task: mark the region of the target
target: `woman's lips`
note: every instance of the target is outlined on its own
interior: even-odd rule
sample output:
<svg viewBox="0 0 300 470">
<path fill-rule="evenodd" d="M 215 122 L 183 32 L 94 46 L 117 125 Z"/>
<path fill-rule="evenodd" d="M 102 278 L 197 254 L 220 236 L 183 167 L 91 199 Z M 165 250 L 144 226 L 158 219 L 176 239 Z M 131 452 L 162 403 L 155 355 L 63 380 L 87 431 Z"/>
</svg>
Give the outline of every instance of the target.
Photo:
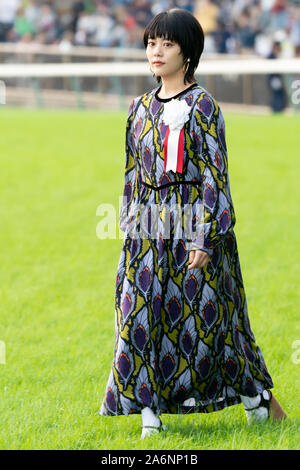
<svg viewBox="0 0 300 470">
<path fill-rule="evenodd" d="M 164 65 L 164 63 L 162 62 L 154 62 L 154 65 L 161 66 L 159 65 Z"/>
</svg>

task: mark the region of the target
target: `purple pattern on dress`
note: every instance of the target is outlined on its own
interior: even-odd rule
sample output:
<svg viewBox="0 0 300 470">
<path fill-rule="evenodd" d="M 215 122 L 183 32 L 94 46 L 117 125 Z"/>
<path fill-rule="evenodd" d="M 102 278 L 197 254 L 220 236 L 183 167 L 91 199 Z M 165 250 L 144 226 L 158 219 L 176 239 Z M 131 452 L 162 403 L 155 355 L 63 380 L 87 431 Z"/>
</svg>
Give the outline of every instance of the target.
<svg viewBox="0 0 300 470">
<path fill-rule="evenodd" d="M 161 235 L 160 234 L 158 245 L 158 256 L 159 260 L 163 257 L 164 249 L 164 241 Z"/>
<path fill-rule="evenodd" d="M 164 171 L 164 138 L 168 128 L 163 121 L 163 103 L 158 101 L 148 92 L 134 100 L 130 106 L 126 129 L 126 158 L 124 196 L 127 200 L 122 209 L 135 209 L 135 203 L 141 203 L 145 209 L 145 222 L 149 221 L 149 212 L 153 203 L 166 204 L 171 213 L 170 238 L 161 232 L 158 237 L 134 239 L 128 230 L 130 219 L 120 218 L 120 227 L 125 233 L 115 286 L 115 336 L 114 359 L 100 414 L 111 416 L 141 413 L 142 407 L 149 406 L 156 415 L 163 413 L 206 413 L 220 410 L 225 407 L 241 403 L 240 395 L 255 396 L 263 390 L 272 388 L 273 384 L 250 326 L 236 240 L 234 232 L 235 216 L 230 190 L 225 135 L 225 125 L 221 109 L 210 94 L 199 86 L 179 95 L 191 106 L 190 121 L 184 130 L 183 172 Z M 195 210 L 197 204 L 204 205 L 205 223 L 202 236 L 197 230 L 197 245 L 211 255 L 211 262 L 200 268 L 189 271 L 189 250 L 196 248 L 189 244 L 191 235 L 185 233 L 184 223 L 180 221 L 183 235 L 179 241 L 175 235 L 174 204 L 184 209 L 184 203 L 192 203 L 193 235 L 201 222 Z M 196 406 L 184 407 L 183 400 L 195 396 Z M 197 188 L 188 181 L 203 181 Z M 172 183 L 159 191 L 157 187 L 167 183 Z M 161 215 L 158 223 L 163 224 L 165 220 Z M 132 219 L 138 214 L 133 211 Z M 142 181 L 151 185 L 145 186 Z M 247 367 L 239 366 L 246 363 Z"/>
<path fill-rule="evenodd" d="M 234 289 L 233 293 L 233 297 L 235 308 L 238 309 L 239 305 L 239 299 L 237 291 Z"/>
<path fill-rule="evenodd" d="M 226 152 L 227 150 L 227 149 L 225 137 L 224 127 L 221 127 L 219 131 L 220 138 L 222 145 L 225 150 Z"/>
<path fill-rule="evenodd" d="M 193 94 L 188 95 L 185 99 L 185 100 L 189 106 L 192 106 L 193 100 Z"/>
<path fill-rule="evenodd" d="M 206 97 L 205 96 L 202 100 L 201 98 L 200 104 L 198 104 L 199 108 L 203 111 L 206 116 L 209 117 L 211 113 L 212 109 L 212 105 L 210 99 Z"/>
<path fill-rule="evenodd" d="M 221 215 L 220 220 L 220 225 L 222 229 L 223 233 L 229 225 L 230 220 L 228 211 L 226 208 Z"/>
<path fill-rule="evenodd" d="M 158 319 L 160 316 L 161 307 L 162 301 L 161 297 L 158 293 L 154 298 L 152 306 L 155 318 Z"/>
<path fill-rule="evenodd" d="M 132 183 L 130 182 L 124 186 L 123 198 L 124 196 L 126 199 L 125 203 L 126 205 L 130 202 L 132 195 Z"/>
<path fill-rule="evenodd" d="M 244 349 L 247 359 L 253 363 L 255 362 L 255 356 L 250 349 L 246 343 L 244 345 Z"/>
<path fill-rule="evenodd" d="M 130 360 L 128 356 L 124 353 L 122 353 L 119 358 L 119 371 L 123 378 L 127 378 L 129 374 L 131 367 Z"/>
<path fill-rule="evenodd" d="M 186 281 L 185 286 L 187 297 L 190 301 L 193 299 L 197 291 L 199 286 L 198 285 L 197 279 L 193 275 Z"/>
<path fill-rule="evenodd" d="M 175 399 L 177 403 L 180 403 L 184 401 L 186 394 L 186 390 L 184 386 L 182 385 L 176 392 L 174 396 Z"/>
<path fill-rule="evenodd" d="M 132 260 L 135 256 L 138 249 L 137 243 L 136 239 L 132 239 L 132 241 L 130 251 L 130 257 Z"/>
<path fill-rule="evenodd" d="M 234 359 L 230 357 L 231 358 L 228 358 L 225 365 L 225 369 L 227 373 L 230 377 L 232 379 L 236 378 L 237 370 L 238 367 Z"/>
<path fill-rule="evenodd" d="M 215 396 L 217 392 L 218 388 L 218 384 L 216 379 L 214 378 L 209 386 L 207 390 L 207 396 L 211 399 L 213 399 Z"/>
<path fill-rule="evenodd" d="M 207 325 L 210 326 L 212 325 L 215 320 L 216 316 L 216 313 L 214 305 L 209 301 L 205 306 L 203 310 L 203 316 Z"/>
<path fill-rule="evenodd" d="M 225 334 L 226 333 L 222 332 L 219 337 L 218 339 L 217 348 L 217 352 L 218 356 L 224 349 L 225 341 Z"/>
<path fill-rule="evenodd" d="M 139 276 L 139 284 L 144 292 L 146 292 L 148 289 L 151 283 L 152 277 L 150 273 L 149 267 L 147 265 L 142 271 Z"/>
<path fill-rule="evenodd" d="M 128 293 L 127 293 L 123 301 L 122 307 L 122 311 L 123 319 L 126 319 L 127 316 L 130 311 L 132 306 L 132 302 L 130 297 Z"/>
<path fill-rule="evenodd" d="M 161 368 L 163 375 L 165 379 L 168 379 L 171 375 L 174 369 L 175 363 L 174 358 L 169 354 L 171 353 L 167 353 L 163 359 L 161 364 Z"/>
<path fill-rule="evenodd" d="M 229 275 L 227 271 L 225 274 L 225 287 L 228 295 L 231 296 L 232 292 L 231 284 L 231 280 Z"/>
<path fill-rule="evenodd" d="M 193 342 L 190 334 L 187 330 L 183 337 L 182 342 L 182 344 L 183 348 L 187 355 L 189 355 L 191 352 L 193 348 Z"/>
<path fill-rule="evenodd" d="M 161 102 L 160 102 L 154 97 L 152 104 L 152 114 L 155 115 L 160 108 L 161 106 Z"/>
<path fill-rule="evenodd" d="M 252 379 L 248 377 L 246 381 L 245 388 L 246 396 L 253 397 L 257 395 L 256 388 Z"/>
<path fill-rule="evenodd" d="M 189 185 L 185 184 L 183 185 L 182 186 L 182 204 L 188 204 L 190 199 L 190 194 Z"/>
<path fill-rule="evenodd" d="M 109 387 L 106 395 L 106 399 L 109 409 L 113 411 L 114 413 L 116 410 L 116 399 L 111 389 Z"/>
<path fill-rule="evenodd" d="M 141 400 L 144 405 L 149 407 L 150 406 L 152 401 L 152 397 L 150 392 L 146 384 L 142 384 L 144 385 L 141 387 L 139 395 L 140 395 Z"/>
<path fill-rule="evenodd" d="M 174 297 L 169 301 L 168 306 L 168 313 L 170 318 L 171 318 L 173 324 L 180 316 L 181 314 L 181 309 L 180 304 L 177 298 L 175 297 Z"/>
<path fill-rule="evenodd" d="M 149 172 L 151 168 L 152 164 L 152 156 L 150 151 L 148 147 L 146 147 L 143 154 L 143 161 L 147 170 L 147 172 Z"/>
<path fill-rule="evenodd" d="M 216 199 L 217 196 L 215 191 L 213 190 L 211 186 L 207 185 L 205 189 L 204 195 L 205 199 L 205 203 L 211 208 L 214 206 Z"/>
<path fill-rule="evenodd" d="M 142 123 L 141 119 L 139 119 L 136 125 L 135 130 L 135 134 L 137 138 L 138 138 L 141 132 L 142 128 Z"/>
<path fill-rule="evenodd" d="M 209 371 L 210 367 L 210 362 L 208 357 L 204 357 L 199 361 L 198 368 L 199 373 L 203 379 L 205 379 Z"/>
<path fill-rule="evenodd" d="M 193 139 L 195 147 L 195 151 L 199 154 L 201 150 L 201 139 L 199 135 L 194 132 L 193 133 Z"/>
<path fill-rule="evenodd" d="M 184 245 L 182 241 L 179 242 L 181 243 L 178 243 L 174 251 L 175 253 L 176 264 L 180 266 L 185 258 L 186 254 L 185 246 Z"/>
<path fill-rule="evenodd" d="M 146 333 L 145 328 L 140 323 L 136 329 L 134 333 L 134 335 L 135 341 L 139 349 L 139 350 L 143 350 L 143 348 L 145 345 L 148 337 Z"/>
</svg>

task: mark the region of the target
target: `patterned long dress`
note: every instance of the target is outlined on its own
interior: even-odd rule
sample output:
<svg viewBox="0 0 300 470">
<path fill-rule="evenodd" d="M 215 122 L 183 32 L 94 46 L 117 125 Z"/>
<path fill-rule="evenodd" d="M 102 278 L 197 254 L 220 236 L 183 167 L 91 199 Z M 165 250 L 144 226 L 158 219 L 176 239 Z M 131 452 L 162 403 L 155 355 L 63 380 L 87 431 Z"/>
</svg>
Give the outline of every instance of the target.
<svg viewBox="0 0 300 470">
<path fill-rule="evenodd" d="M 236 220 L 230 191 L 224 119 L 219 105 L 209 92 L 195 83 L 171 99 L 184 100 L 191 107 L 190 118 L 184 125 L 184 156 L 182 173 L 164 170 L 164 138 L 168 127 L 163 121 L 164 102 L 171 100 L 158 97 L 160 86 L 135 98 L 129 108 L 126 130 L 126 156 L 124 194 L 119 220 L 119 228 L 125 232 L 116 278 L 115 291 L 115 340 L 113 361 L 99 414 L 107 416 L 126 415 L 140 413 L 143 407 L 150 407 L 157 416 L 163 413 L 180 414 L 200 412 L 205 413 L 216 411 L 241 403 L 240 394 L 252 397 L 274 386 L 261 351 L 251 330 L 235 234 L 233 230 Z M 193 228 L 200 221 L 195 206 L 200 203 L 204 209 L 204 237 L 188 238 L 182 224 L 183 234 L 181 238 L 176 237 L 174 219 L 171 211 L 170 236 L 164 238 L 161 231 L 156 238 L 131 236 L 130 228 L 133 220 L 137 220 L 140 204 L 150 208 L 152 203 L 166 208 L 175 203 L 182 207 L 188 203 L 192 208 Z M 187 269 L 191 249 L 201 249 L 211 256 L 210 261 L 202 268 Z M 158 227 L 162 230 L 166 214 L 161 208 Z"/>
</svg>

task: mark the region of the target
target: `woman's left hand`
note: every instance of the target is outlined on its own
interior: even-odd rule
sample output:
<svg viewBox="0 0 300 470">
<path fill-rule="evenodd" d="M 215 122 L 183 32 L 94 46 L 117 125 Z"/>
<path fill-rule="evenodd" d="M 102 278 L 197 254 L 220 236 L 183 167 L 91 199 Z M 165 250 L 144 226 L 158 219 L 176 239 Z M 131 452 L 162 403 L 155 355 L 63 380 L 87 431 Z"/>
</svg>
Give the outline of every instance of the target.
<svg viewBox="0 0 300 470">
<path fill-rule="evenodd" d="M 199 268 L 201 268 L 205 266 L 211 259 L 211 257 L 205 252 L 201 250 L 193 250 L 189 252 L 189 262 L 188 269 Z"/>
</svg>

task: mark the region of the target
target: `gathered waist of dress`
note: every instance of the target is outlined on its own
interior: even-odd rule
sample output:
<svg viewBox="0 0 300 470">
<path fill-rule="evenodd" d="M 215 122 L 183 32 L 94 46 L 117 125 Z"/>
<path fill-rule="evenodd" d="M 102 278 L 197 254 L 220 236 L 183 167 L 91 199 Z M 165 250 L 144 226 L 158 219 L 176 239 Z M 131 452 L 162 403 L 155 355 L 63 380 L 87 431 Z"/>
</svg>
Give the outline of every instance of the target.
<svg viewBox="0 0 300 470">
<path fill-rule="evenodd" d="M 202 181 L 192 180 L 188 181 L 178 181 L 166 183 L 162 185 L 158 186 L 154 186 L 147 183 L 143 181 L 140 183 L 155 190 L 160 190 L 166 187 L 173 186 L 171 185 L 189 184 L 201 185 L 202 183 Z"/>
</svg>

